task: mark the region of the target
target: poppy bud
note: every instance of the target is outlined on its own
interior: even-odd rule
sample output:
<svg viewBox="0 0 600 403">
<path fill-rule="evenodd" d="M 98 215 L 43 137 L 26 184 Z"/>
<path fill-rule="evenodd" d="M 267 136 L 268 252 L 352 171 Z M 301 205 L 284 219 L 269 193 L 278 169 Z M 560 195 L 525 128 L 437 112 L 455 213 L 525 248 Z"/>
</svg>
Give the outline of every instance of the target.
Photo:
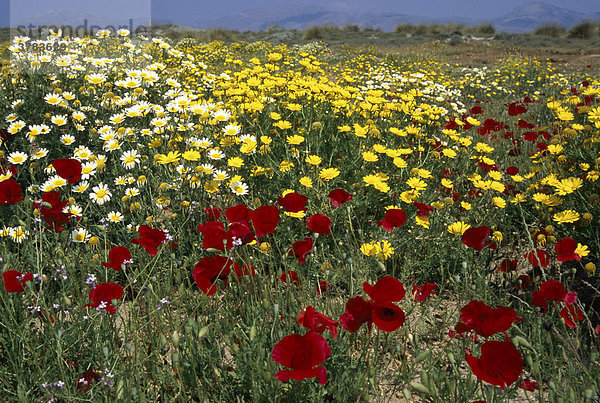
<svg viewBox="0 0 600 403">
<path fill-rule="evenodd" d="M 174 346 L 177 347 L 179 344 L 180 340 L 180 336 L 178 332 L 174 330 L 171 336 L 171 340 Z"/>
<path fill-rule="evenodd" d="M 410 382 L 410 386 L 418 392 L 423 393 L 429 395 L 430 393 L 429 389 L 426 386 L 419 382 L 413 381 L 414 382 Z"/>
<path fill-rule="evenodd" d="M 209 326 L 208 324 L 207 326 L 205 326 L 199 330 L 198 335 L 199 338 L 203 338 L 208 333 L 210 324 Z"/>
<path fill-rule="evenodd" d="M 527 364 L 529 367 L 530 368 L 534 367 L 533 366 L 533 360 L 531 355 L 527 355 L 525 358 L 525 360 Z"/>
<path fill-rule="evenodd" d="M 405 387 L 402 391 L 402 393 L 406 401 L 412 401 L 412 397 L 410 391 L 406 388 Z"/>
<path fill-rule="evenodd" d="M 256 336 L 256 326 L 254 325 L 252 325 L 249 336 L 251 341 L 253 341 Z"/>
</svg>

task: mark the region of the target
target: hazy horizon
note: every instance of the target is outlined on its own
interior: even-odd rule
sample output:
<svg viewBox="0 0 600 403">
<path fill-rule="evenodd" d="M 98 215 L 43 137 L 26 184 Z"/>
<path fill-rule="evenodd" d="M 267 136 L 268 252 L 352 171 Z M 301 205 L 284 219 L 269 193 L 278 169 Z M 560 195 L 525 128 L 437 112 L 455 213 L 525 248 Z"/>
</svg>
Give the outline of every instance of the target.
<svg viewBox="0 0 600 403">
<path fill-rule="evenodd" d="M 385 13 L 406 14 L 434 19 L 451 18 L 474 19 L 493 19 L 503 15 L 516 8 L 534 2 L 523 0 L 507 0 L 500 2 L 493 0 L 466 0 L 450 2 L 446 0 L 404 1 L 374 0 L 367 2 L 363 0 L 342 0 L 319 2 L 312 0 L 231 0 L 227 1 L 207 0 L 198 1 L 190 0 L 130 0 L 126 2 L 119 0 L 0 0 L 0 26 L 15 26 L 25 21 L 38 24 L 38 19 L 51 15 L 57 22 L 63 15 L 70 15 L 72 19 L 78 17 L 77 22 L 86 16 L 119 23 L 124 19 L 132 18 L 137 21 L 154 21 L 169 22 L 186 26 L 204 27 L 216 21 L 226 21 L 228 17 L 239 17 L 244 12 L 265 15 L 290 9 L 324 10 L 346 14 Z M 582 0 L 566 4 L 560 0 L 544 0 L 545 3 L 586 14 L 600 12 L 600 2 L 596 0 Z"/>
</svg>

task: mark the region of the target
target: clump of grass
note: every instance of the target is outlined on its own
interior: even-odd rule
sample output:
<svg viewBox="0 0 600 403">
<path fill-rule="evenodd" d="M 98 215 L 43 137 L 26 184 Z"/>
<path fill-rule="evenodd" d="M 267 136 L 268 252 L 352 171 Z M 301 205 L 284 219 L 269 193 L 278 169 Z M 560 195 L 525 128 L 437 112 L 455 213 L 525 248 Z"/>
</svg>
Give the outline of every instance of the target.
<svg viewBox="0 0 600 403">
<path fill-rule="evenodd" d="M 360 32 L 360 28 L 358 24 L 346 24 L 342 29 L 343 31 L 348 32 Z"/>
<path fill-rule="evenodd" d="M 491 24 L 481 24 L 473 28 L 473 32 L 477 34 L 488 35 L 492 35 L 496 33 L 496 28 Z"/>
<path fill-rule="evenodd" d="M 555 38 L 562 37 L 566 33 L 566 29 L 562 26 L 558 24 L 553 22 L 544 23 L 536 27 L 533 31 L 533 35 L 540 36 L 546 36 Z"/>
<path fill-rule="evenodd" d="M 317 26 L 313 26 L 306 29 L 303 34 L 302 38 L 305 40 L 309 40 L 322 39 L 323 35 L 322 28 Z"/>
<path fill-rule="evenodd" d="M 569 30 L 569 37 L 573 38 L 586 39 L 590 39 L 598 34 L 598 24 L 592 21 L 585 21 L 576 25 Z"/>
</svg>

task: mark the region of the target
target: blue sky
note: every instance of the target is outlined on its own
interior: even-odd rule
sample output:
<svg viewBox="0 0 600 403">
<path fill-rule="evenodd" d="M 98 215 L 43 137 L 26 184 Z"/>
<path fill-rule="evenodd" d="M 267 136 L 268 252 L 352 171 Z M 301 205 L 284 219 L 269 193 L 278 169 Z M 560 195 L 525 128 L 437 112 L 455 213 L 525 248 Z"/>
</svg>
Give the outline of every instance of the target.
<svg viewBox="0 0 600 403">
<path fill-rule="evenodd" d="M 102 16 L 112 19 L 146 17 L 151 15 L 153 19 L 167 20 L 184 25 L 235 15 L 247 9 L 258 8 L 274 9 L 292 5 L 306 6 L 317 5 L 338 11 L 353 13 L 375 12 L 373 13 L 388 12 L 421 15 L 435 18 L 461 16 L 480 18 L 492 18 L 503 14 L 516 7 L 531 2 L 526 0 L 371 0 L 319 0 L 153 0 L 0 0 L 0 26 L 8 26 L 11 22 L 10 15 L 17 16 L 32 16 L 67 7 L 83 10 L 88 14 Z M 565 0 L 544 0 L 548 3 L 582 12 L 600 12 L 600 2 L 596 0 L 578 0 L 565 3 Z"/>
</svg>

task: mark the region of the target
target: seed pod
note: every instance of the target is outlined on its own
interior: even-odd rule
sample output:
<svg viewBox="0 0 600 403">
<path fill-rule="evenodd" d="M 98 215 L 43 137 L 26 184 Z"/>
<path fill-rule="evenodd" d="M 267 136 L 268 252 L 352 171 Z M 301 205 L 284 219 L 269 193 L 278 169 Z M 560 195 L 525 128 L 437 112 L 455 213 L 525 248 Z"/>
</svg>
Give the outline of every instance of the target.
<svg viewBox="0 0 600 403">
<path fill-rule="evenodd" d="M 413 381 L 414 382 L 410 382 L 410 386 L 415 390 L 418 392 L 428 394 L 426 395 L 430 395 L 430 391 L 429 390 L 426 386 L 419 382 Z"/>
<path fill-rule="evenodd" d="M 180 336 L 178 332 L 174 330 L 171 336 L 171 340 L 174 346 L 177 347 L 179 344 L 180 340 Z"/>
<path fill-rule="evenodd" d="M 199 338 L 203 338 L 208 333 L 210 325 L 206 325 L 199 330 L 198 335 Z"/>
</svg>

